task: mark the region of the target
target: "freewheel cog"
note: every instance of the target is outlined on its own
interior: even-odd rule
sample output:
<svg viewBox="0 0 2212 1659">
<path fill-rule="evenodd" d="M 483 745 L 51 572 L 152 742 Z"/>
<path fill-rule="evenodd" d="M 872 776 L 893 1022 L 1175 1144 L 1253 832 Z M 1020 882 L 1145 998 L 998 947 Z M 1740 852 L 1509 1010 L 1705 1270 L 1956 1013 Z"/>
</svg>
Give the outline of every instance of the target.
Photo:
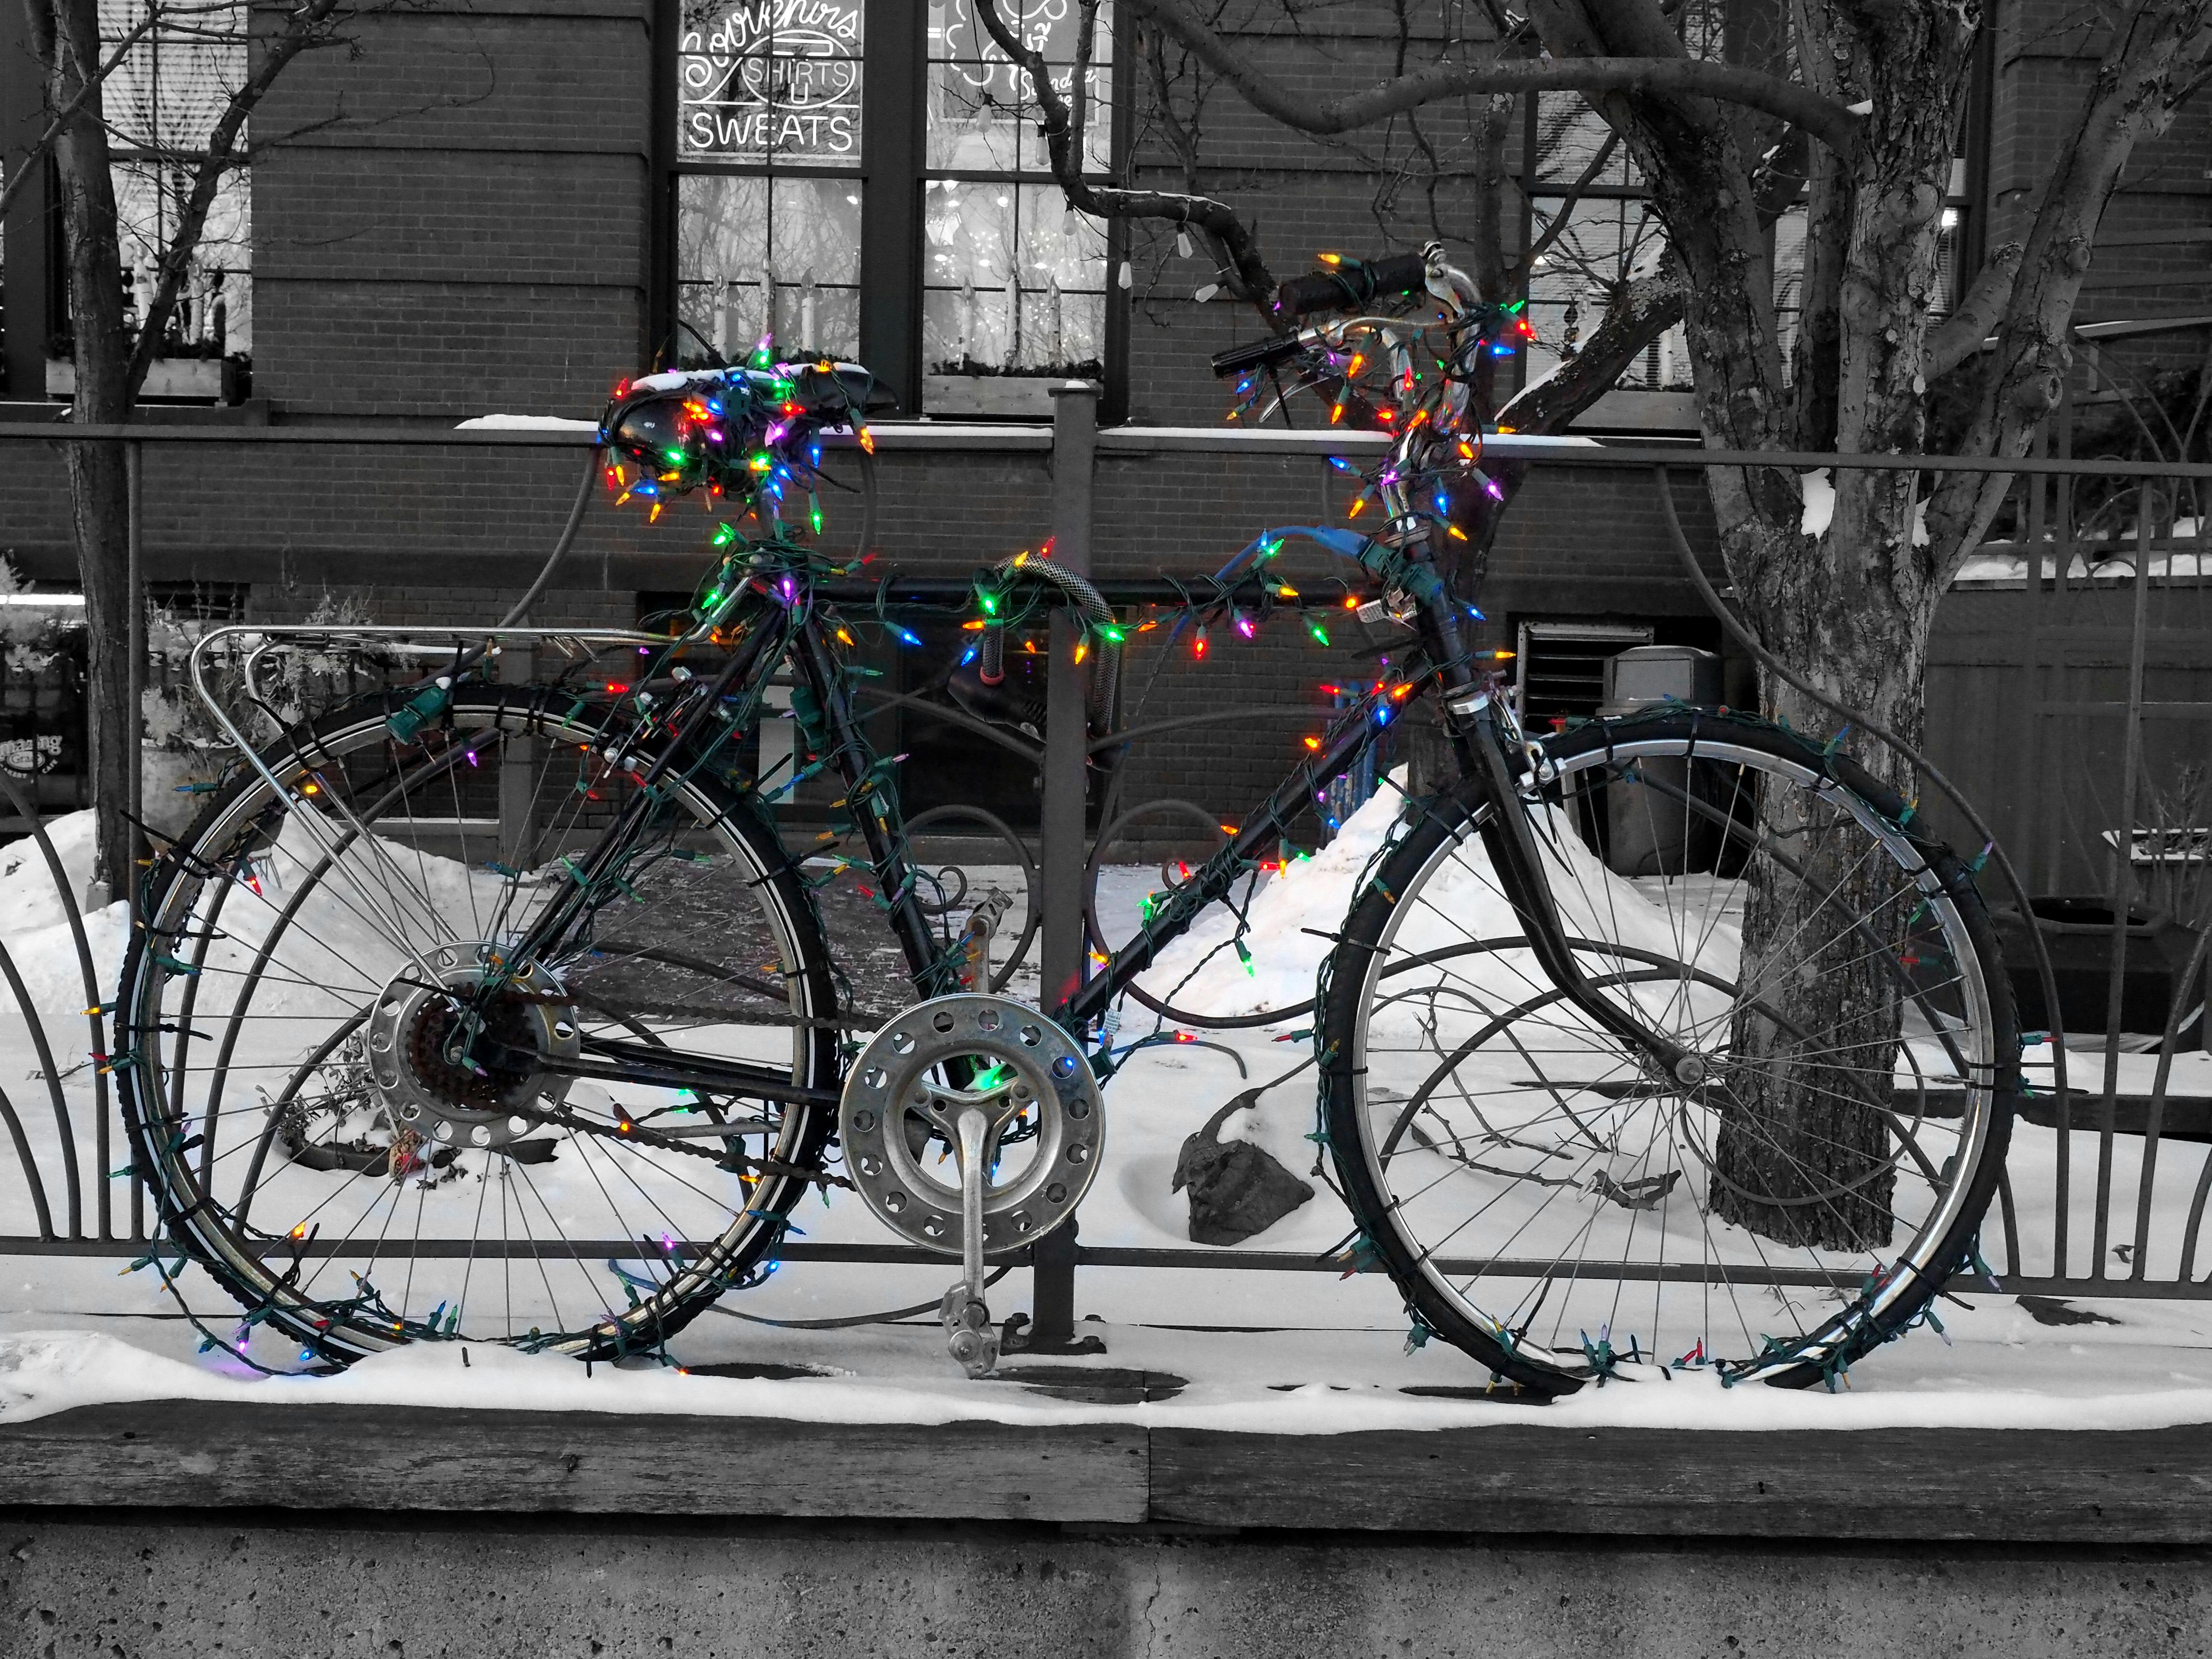
<svg viewBox="0 0 2212 1659">
<path fill-rule="evenodd" d="M 963 1243 L 957 1126 L 963 1113 L 980 1109 L 988 1121 L 983 1201 L 983 1254 L 1002 1255 L 1032 1242 L 1072 1215 L 1097 1173 L 1104 1125 L 1103 1096 L 1078 1045 L 1062 1029 L 1027 1005 L 996 994 L 953 994 L 916 1004 L 887 1024 L 866 1045 L 848 1073 L 839 1109 L 840 1135 L 848 1170 L 865 1203 L 897 1234 L 926 1248 L 958 1255 Z"/>
<path fill-rule="evenodd" d="M 435 980 L 426 980 L 419 965 L 411 964 L 392 978 L 372 1010 L 365 1037 L 370 1078 L 398 1127 L 447 1146 L 500 1148 L 544 1126 L 538 1113 L 564 1098 L 571 1079 L 532 1067 L 488 1062 L 478 1054 L 544 1054 L 571 1059 L 580 1051 L 579 1027 L 556 979 L 535 963 L 510 980 L 480 1009 L 476 994 L 496 956 L 494 944 L 486 940 L 442 946 L 426 954 Z M 490 1043 L 472 1042 L 479 1030 Z"/>
</svg>

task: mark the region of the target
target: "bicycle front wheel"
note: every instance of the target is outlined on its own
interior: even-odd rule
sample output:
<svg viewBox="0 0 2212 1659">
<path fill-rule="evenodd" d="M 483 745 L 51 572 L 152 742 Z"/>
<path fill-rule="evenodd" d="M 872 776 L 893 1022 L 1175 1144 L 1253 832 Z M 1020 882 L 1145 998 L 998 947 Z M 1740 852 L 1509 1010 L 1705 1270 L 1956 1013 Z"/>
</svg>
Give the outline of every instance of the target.
<svg viewBox="0 0 2212 1659">
<path fill-rule="evenodd" d="M 831 1109 L 548 1074 L 514 1056 L 589 1049 L 602 1036 L 660 1054 L 750 1060 L 793 1085 L 831 1090 L 837 1078 L 836 1000 L 813 903 L 771 830 L 723 780 L 702 771 L 657 786 L 647 825 L 568 948 L 483 996 L 487 969 L 574 879 L 575 861 L 636 795 L 649 761 L 607 716 L 563 690 L 489 687 L 458 691 L 448 718 L 407 743 L 393 739 L 381 700 L 345 708 L 276 748 L 222 791 L 156 873 L 120 994 L 123 1109 L 165 1229 L 247 1310 L 237 1341 L 266 1326 L 310 1358 L 341 1363 L 410 1340 L 473 1339 L 601 1357 L 653 1350 L 724 1289 L 758 1273 L 823 1152 Z M 470 1042 L 475 1021 L 495 1040 L 487 1066 Z"/>
<path fill-rule="evenodd" d="M 1536 963 L 1479 838 L 1483 811 L 1464 787 L 1418 809 L 1370 874 L 1328 967 L 1322 1001 L 1322 1123 L 1347 1200 L 1416 1321 L 1523 1387 L 1559 1394 L 1639 1359 L 1793 1385 L 1828 1378 L 1913 1322 L 1969 1254 L 2008 1140 L 2019 1042 L 2008 989 L 1971 872 L 1914 829 L 1906 805 L 1854 764 L 1749 716 L 1680 709 L 1583 726 L 1546 741 L 1540 787 L 1528 806 L 1565 932 L 1595 993 L 1697 1055 L 1704 1075 L 1691 1082 L 1666 1073 L 1568 998 Z"/>
</svg>

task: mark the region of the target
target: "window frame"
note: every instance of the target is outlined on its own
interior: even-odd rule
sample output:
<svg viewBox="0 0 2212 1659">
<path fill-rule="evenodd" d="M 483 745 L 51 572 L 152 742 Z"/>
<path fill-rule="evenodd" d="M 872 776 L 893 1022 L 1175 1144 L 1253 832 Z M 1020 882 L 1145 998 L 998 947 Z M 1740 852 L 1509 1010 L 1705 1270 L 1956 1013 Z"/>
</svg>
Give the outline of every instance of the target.
<svg viewBox="0 0 2212 1659">
<path fill-rule="evenodd" d="M 924 416 L 925 189 L 937 178 L 965 173 L 927 165 L 928 6 L 917 0 L 865 0 L 861 74 L 861 155 L 859 167 L 690 161 L 679 157 L 681 7 L 678 0 L 655 0 L 650 165 L 653 170 L 644 348 L 648 358 L 669 349 L 678 335 L 678 196 L 683 177 L 704 174 L 781 178 L 822 176 L 857 182 L 861 195 L 859 272 L 859 356 L 896 403 L 896 419 Z M 1118 278 L 1129 251 L 1126 222 L 1107 220 L 1103 355 L 1105 376 L 1100 416 L 1109 422 L 1126 418 L 1129 295 Z M 1120 176 L 1127 167 L 1133 81 L 1131 53 L 1116 49 L 1109 70 L 1113 131 L 1106 177 Z M 1048 173 L 977 173 L 978 180 L 1058 187 Z"/>
</svg>

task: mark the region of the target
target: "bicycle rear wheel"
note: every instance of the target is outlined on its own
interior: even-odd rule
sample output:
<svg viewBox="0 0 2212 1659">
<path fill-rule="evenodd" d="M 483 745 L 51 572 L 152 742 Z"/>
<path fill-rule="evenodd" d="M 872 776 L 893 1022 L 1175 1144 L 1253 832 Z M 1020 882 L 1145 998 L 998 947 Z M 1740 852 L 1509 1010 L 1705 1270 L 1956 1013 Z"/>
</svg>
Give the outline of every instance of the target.
<svg viewBox="0 0 2212 1659">
<path fill-rule="evenodd" d="M 1706 1075 L 1691 1085 L 1663 1073 L 1566 998 L 1537 965 L 1478 838 L 1482 811 L 1465 786 L 1419 811 L 1370 874 L 1327 969 L 1322 1002 L 1322 1124 L 1348 1201 L 1416 1320 L 1518 1384 L 1558 1394 L 1636 1359 L 1718 1367 L 1725 1377 L 1801 1385 L 1838 1372 L 1912 1322 L 1969 1254 L 2008 1145 L 2020 1045 L 2010 996 L 1982 902 L 1960 860 L 1913 830 L 1906 805 L 1851 763 L 1749 716 L 1678 710 L 1587 726 L 1547 740 L 1540 803 L 1530 808 L 1552 889 L 1578 962 L 1596 991 L 1703 1059 Z"/>
<path fill-rule="evenodd" d="M 412 1340 L 475 1339 L 603 1357 L 655 1348 L 724 1289 L 758 1273 L 823 1153 L 832 1109 L 484 1066 L 456 1036 L 482 972 L 573 879 L 569 863 L 636 794 L 651 756 L 629 751 L 619 727 L 565 690 L 485 687 L 457 692 L 449 718 L 404 744 L 392 738 L 381 699 L 341 709 L 264 757 L 283 789 L 248 769 L 224 787 L 157 872 L 120 994 L 122 1109 L 166 1231 L 248 1310 L 239 1340 L 265 1326 L 313 1358 L 341 1363 Z M 574 1049 L 599 1035 L 670 1051 L 754 1060 L 800 1086 L 833 1088 L 838 1075 L 836 995 L 811 898 L 769 827 L 720 779 L 701 771 L 663 789 L 635 852 L 574 947 L 511 983 L 480 1015 L 506 1052 Z"/>
</svg>

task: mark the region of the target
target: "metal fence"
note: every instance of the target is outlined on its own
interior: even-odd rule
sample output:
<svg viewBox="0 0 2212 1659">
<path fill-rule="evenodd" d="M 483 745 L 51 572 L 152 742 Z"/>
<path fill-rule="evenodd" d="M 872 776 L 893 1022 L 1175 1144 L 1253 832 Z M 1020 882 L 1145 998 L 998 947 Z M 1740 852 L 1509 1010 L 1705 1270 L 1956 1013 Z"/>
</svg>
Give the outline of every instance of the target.
<svg viewBox="0 0 2212 1659">
<path fill-rule="evenodd" d="M 1656 491 L 1709 466 L 1868 467 L 1929 472 L 1958 469 L 2014 474 L 2008 539 L 1991 544 L 1953 603 L 1986 612 L 1992 646 L 1939 653 L 1931 675 L 1929 749 L 1993 823 L 2023 881 L 2014 895 L 1986 878 L 2014 958 L 2015 985 L 2056 1038 L 2022 1109 L 2027 1125 L 1984 1234 L 1984 1261 L 2008 1291 L 2212 1297 L 2212 1266 L 2199 1242 L 2212 1176 L 2212 1087 L 2197 1079 L 2206 1028 L 2202 994 L 2212 910 L 2204 871 L 2212 846 L 2212 757 L 2206 752 L 2212 634 L 2203 559 L 2207 516 L 2191 492 L 2212 489 L 2212 468 L 2039 459 L 2003 464 L 1921 457 L 1744 454 L 1521 439 L 1499 441 L 1517 462 L 1643 470 Z M 0 1237 L 0 1253 L 143 1253 L 144 1195 L 124 1168 L 106 1078 L 59 1031 L 48 1031 L 3 947 L 0 970 L 32 1030 L 66 1168 L 44 1171 L 3 1089 L 0 1108 L 37 1220 L 36 1236 Z M 1046 428 L 882 428 L 883 447 L 1050 451 L 1056 562 L 1088 568 L 1097 457 L 1118 452 L 1319 458 L 1381 447 L 1379 434 L 1096 428 L 1092 399 L 1070 394 Z M 1126 805 L 1095 840 L 1085 819 L 1086 746 L 1080 682 L 1072 671 L 1051 675 L 1045 740 L 1029 744 L 969 722 L 1044 778 L 1037 845 L 1016 848 L 1035 875 L 1033 905 L 1045 984 L 1080 975 L 1089 957 L 1085 892 L 1107 841 L 1155 805 L 1171 817 L 1188 803 Z M 526 430 L 404 433 L 382 429 L 0 427 L 0 441 L 124 441 L 132 456 L 131 586 L 143 594 L 138 493 L 147 443 L 575 449 L 588 439 Z M 1070 1225 L 1032 1247 L 1039 1346 L 1070 1340 L 1077 1266 L 1344 1271 L 1342 1261 L 1298 1254 L 1085 1248 Z M 91 1056 L 106 1051 L 100 987 L 77 900 L 42 831 L 36 839 L 79 945 Z M 937 1261 L 912 1249 L 790 1242 L 787 1260 Z M 1304 709 L 1219 710 L 1158 723 L 1103 740 L 1118 746 L 1231 714 L 1312 716 Z M 106 1178 L 83 1192 L 76 1150 L 88 1138 Z M 1965 842 L 1969 812 L 1929 801 L 1929 811 Z M 1109 599 L 1139 604 L 1160 584 L 1105 584 Z M 40 804 L 0 775 L 21 820 L 35 824 Z M 2054 1218 L 2047 1244 L 2021 1231 L 2028 1210 Z M 894 696 L 889 701 L 956 722 L 960 714 Z M 2094 523 L 2076 509 L 2094 495 Z"/>
</svg>

